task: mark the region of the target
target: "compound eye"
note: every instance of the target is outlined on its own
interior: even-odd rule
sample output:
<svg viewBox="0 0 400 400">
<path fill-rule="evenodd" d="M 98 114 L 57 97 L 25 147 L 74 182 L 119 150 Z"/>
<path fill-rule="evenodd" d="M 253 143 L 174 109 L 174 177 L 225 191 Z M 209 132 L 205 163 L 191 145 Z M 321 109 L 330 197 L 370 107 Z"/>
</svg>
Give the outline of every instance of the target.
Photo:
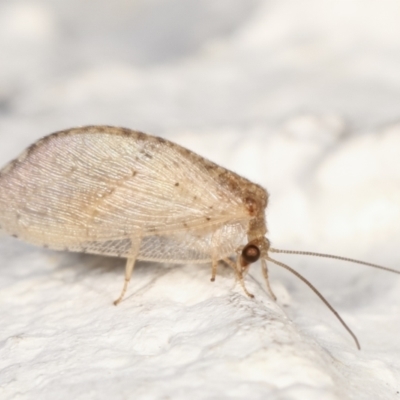
<svg viewBox="0 0 400 400">
<path fill-rule="evenodd" d="M 256 262 L 260 257 L 260 250 L 256 245 L 252 244 L 247 244 L 242 251 L 242 257 L 245 262 L 249 264 Z"/>
</svg>

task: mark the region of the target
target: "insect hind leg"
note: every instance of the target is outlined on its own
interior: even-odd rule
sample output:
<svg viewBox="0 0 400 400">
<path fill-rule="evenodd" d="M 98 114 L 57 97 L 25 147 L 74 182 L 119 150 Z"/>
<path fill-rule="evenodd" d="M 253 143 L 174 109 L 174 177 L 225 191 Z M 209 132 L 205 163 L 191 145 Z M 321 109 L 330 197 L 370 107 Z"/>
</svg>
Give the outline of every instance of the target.
<svg viewBox="0 0 400 400">
<path fill-rule="evenodd" d="M 131 278 L 135 263 L 136 259 L 137 258 L 128 258 L 127 261 L 125 269 L 125 279 L 123 287 L 120 295 L 118 299 L 116 299 L 113 303 L 115 306 L 119 304 L 122 300 L 126 292 L 129 282 Z"/>
</svg>

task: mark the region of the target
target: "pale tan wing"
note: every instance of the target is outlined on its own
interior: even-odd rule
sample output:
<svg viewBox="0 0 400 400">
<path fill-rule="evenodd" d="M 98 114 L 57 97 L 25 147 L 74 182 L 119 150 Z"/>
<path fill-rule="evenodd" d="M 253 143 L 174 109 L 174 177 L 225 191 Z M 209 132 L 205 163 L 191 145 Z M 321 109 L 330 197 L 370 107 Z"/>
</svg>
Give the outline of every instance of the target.
<svg viewBox="0 0 400 400">
<path fill-rule="evenodd" d="M 171 239 L 166 254 L 189 232 L 196 237 L 209 233 L 229 222 L 246 227 L 250 218 L 241 196 L 234 196 L 229 183 L 221 185 L 221 179 L 227 181 L 231 173 L 181 147 L 162 139 L 126 129 L 109 127 L 84 127 L 56 133 L 39 141 L 2 170 L 0 178 L 0 219 L 3 229 L 29 242 L 57 249 L 84 250 L 89 252 L 124 256 L 129 253 L 132 243 L 147 237 L 176 236 L 175 240 Z M 159 255 L 148 256 L 148 250 L 141 251 L 148 259 L 156 259 Z M 143 245 L 150 242 L 144 239 Z"/>
<path fill-rule="evenodd" d="M 242 245 L 246 237 L 248 226 L 247 221 L 238 221 L 240 222 L 228 223 L 215 228 L 202 231 L 199 229 L 195 229 L 183 232 L 181 231 L 166 235 L 156 235 L 146 236 L 141 239 L 140 247 L 137 258 L 141 260 L 171 262 L 178 263 L 200 263 L 209 262 L 213 259 L 222 259 L 233 255 L 239 246 Z M 79 250 L 85 249 L 85 251 L 97 254 L 123 256 L 129 256 L 132 245 L 132 239 L 116 239 L 118 240 L 94 241 L 83 243 Z"/>
</svg>

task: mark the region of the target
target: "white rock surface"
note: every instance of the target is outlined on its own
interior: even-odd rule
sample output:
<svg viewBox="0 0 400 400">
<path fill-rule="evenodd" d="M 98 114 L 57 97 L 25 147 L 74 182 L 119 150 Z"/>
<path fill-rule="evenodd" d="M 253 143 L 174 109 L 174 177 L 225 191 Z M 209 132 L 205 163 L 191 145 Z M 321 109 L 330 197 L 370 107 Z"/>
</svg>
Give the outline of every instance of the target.
<svg viewBox="0 0 400 400">
<path fill-rule="evenodd" d="M 86 124 L 122 125 L 169 138 L 266 187 L 271 194 L 268 212 L 269 237 L 276 247 L 329 252 L 400 268 L 400 6 L 397 0 L 334 1 L 178 0 L 129 1 L 25 1 L 0 3 L 0 162 L 5 164 L 36 139 L 55 130 Z M 230 270 L 221 268 L 215 283 L 210 284 L 210 266 L 138 264 L 125 301 L 118 307 L 111 306 L 123 282 L 124 260 L 44 250 L 2 235 L 0 243 L 0 399 L 277 399 L 281 400 L 344 399 L 400 399 L 400 277 L 364 267 L 331 261 L 290 256 L 278 257 L 309 278 L 334 305 L 358 336 L 363 349 L 358 352 L 349 336 L 330 313 L 304 284 L 271 264 L 272 287 L 280 299 L 274 304 L 266 292 L 258 266 L 253 266 L 247 279 L 248 288 L 256 294 L 255 301 L 245 297 Z"/>
</svg>

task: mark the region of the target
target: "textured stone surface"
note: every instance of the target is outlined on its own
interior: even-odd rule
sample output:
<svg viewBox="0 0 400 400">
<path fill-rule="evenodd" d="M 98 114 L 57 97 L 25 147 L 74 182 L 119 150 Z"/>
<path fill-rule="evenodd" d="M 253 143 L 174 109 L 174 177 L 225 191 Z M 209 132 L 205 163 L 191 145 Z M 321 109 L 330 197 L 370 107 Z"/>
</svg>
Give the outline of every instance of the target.
<svg viewBox="0 0 400 400">
<path fill-rule="evenodd" d="M 399 6 L 397 1 L 332 2 L 306 1 L 160 1 L 91 1 L 3 2 L 0 7 L 0 162 L 5 164 L 36 139 L 55 130 L 86 124 L 118 124 L 169 138 L 266 187 L 272 195 L 268 211 L 269 237 L 276 247 L 329 252 L 400 268 L 400 162 L 398 157 L 400 146 L 400 43 Z M 258 266 L 253 266 L 246 281 L 256 300 L 246 299 L 230 270 L 221 268 L 216 282 L 210 283 L 210 266 L 138 264 L 126 299 L 117 307 L 111 306 L 122 285 L 124 260 L 50 251 L 2 235 L 0 245 L 0 399 L 155 399 L 348 399 L 395 399 L 400 396 L 400 343 L 400 277 L 354 265 L 294 256 L 278 257 L 309 278 L 334 305 L 358 336 L 363 350 L 357 351 L 350 337 L 304 284 L 271 265 L 272 287 L 280 299 L 274 304 L 266 293 Z"/>
</svg>

